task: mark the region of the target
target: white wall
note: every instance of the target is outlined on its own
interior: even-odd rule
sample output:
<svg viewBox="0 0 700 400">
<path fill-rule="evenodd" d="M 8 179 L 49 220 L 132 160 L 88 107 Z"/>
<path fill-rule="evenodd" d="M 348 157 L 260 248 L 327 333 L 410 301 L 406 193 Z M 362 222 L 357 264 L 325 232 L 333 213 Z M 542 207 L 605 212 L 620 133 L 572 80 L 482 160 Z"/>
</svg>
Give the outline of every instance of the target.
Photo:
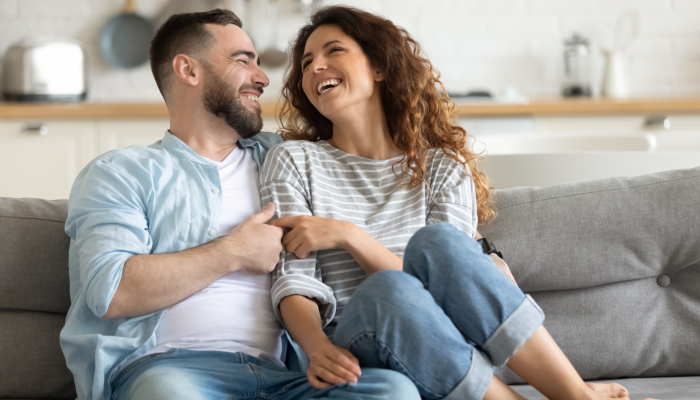
<svg viewBox="0 0 700 400">
<path fill-rule="evenodd" d="M 575 31 L 591 38 L 598 47 L 611 43 L 616 16 L 623 10 L 636 9 L 641 13 L 641 34 L 631 50 L 633 59 L 629 69 L 629 82 L 632 95 L 647 96 L 700 95 L 700 0 L 372 0 L 349 0 L 341 2 L 382 14 L 404 27 L 420 41 L 428 55 L 443 75 L 443 80 L 449 91 L 464 91 L 475 88 L 484 88 L 497 91 L 509 84 L 528 95 L 556 95 L 559 91 L 562 67 L 562 39 Z M 123 4 L 123 0 L 0 0 L 0 55 L 11 44 L 27 36 L 65 36 L 79 39 L 86 45 L 90 60 L 90 99 L 96 101 L 160 101 L 160 96 L 147 65 L 130 71 L 115 70 L 105 65 L 97 51 L 97 37 L 100 28 L 107 18 L 118 12 Z M 304 16 L 291 0 L 281 0 L 284 13 L 280 26 L 282 39 L 291 37 L 304 20 Z M 267 26 L 244 19 L 244 27 L 250 29 L 261 52 L 270 42 Z M 137 0 L 140 11 L 146 16 L 155 17 L 168 0 Z M 277 93 L 281 84 L 282 69 L 267 71 L 272 83 L 269 94 Z"/>
</svg>

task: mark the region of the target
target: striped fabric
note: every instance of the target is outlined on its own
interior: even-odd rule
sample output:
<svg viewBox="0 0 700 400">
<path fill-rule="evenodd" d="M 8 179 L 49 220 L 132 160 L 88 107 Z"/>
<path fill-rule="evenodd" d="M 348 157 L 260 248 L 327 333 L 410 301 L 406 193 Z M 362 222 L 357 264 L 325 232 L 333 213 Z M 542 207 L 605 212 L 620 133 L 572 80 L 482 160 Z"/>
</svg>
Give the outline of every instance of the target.
<svg viewBox="0 0 700 400">
<path fill-rule="evenodd" d="M 289 141 L 271 148 L 260 175 L 262 203 L 275 202 L 277 217 L 306 215 L 350 221 L 363 229 L 389 250 L 402 258 L 407 242 L 418 229 L 428 224 L 449 222 L 473 237 L 477 226 L 476 200 L 473 181 L 462 166 L 439 149 L 429 150 L 426 160 L 426 180 L 430 186 L 408 186 L 409 177 L 403 176 L 399 179 L 393 171 L 401 172 L 400 157 L 379 161 L 367 159 L 346 153 L 325 142 Z M 278 307 L 281 300 L 288 295 L 302 295 L 318 301 L 325 332 L 331 338 L 344 306 L 367 275 L 346 251 L 337 249 L 314 252 L 306 259 L 300 259 L 284 250 L 273 274 L 272 299 L 276 316 L 283 323 Z"/>
</svg>

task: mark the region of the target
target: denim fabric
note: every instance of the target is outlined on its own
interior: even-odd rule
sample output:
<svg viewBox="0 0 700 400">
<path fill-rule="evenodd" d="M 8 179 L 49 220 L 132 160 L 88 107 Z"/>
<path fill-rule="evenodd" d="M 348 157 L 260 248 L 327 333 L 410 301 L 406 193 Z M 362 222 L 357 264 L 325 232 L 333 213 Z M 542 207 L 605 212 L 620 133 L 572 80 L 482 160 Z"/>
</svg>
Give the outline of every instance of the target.
<svg viewBox="0 0 700 400">
<path fill-rule="evenodd" d="M 143 354 L 155 346 L 154 332 L 163 311 L 135 318 L 102 319 L 120 282 L 123 266 L 127 259 L 137 254 L 172 253 L 197 246 L 217 238 L 222 204 L 221 184 L 217 168 L 172 134 L 166 131 L 163 139 L 148 147 L 136 146 L 104 153 L 83 169 L 76 179 L 70 194 L 65 231 L 71 239 L 69 254 L 70 295 L 71 305 L 59 339 L 68 367 L 74 375 L 78 400 L 109 400 L 111 373 L 130 356 Z M 254 158 L 260 168 L 270 147 L 282 140 L 277 134 L 263 132 L 249 139 L 240 139 L 238 146 L 253 149 Z"/>
<path fill-rule="evenodd" d="M 387 368 L 403 373 L 415 383 L 421 395 L 428 399 L 482 399 L 492 378 L 494 365 L 503 365 L 543 322 L 544 315 L 537 305 L 510 281 L 504 275 L 482 251 L 478 243 L 466 234 L 449 224 L 438 224 L 424 227 L 414 234 L 407 246 L 404 261 L 404 272 L 389 270 L 373 274 L 361 284 L 348 303 L 339 322 L 333 339 L 335 344 L 351 351 L 360 361 L 362 367 Z"/>
<path fill-rule="evenodd" d="M 142 358 L 122 372 L 114 382 L 112 400 L 214 400 L 259 399 L 281 400 L 326 399 L 419 400 L 419 394 L 411 381 L 399 373 L 387 370 L 365 369 L 358 382 L 334 386 L 320 391 L 311 387 L 305 374 L 298 372 L 292 372 L 271 362 L 241 353 L 231 353 L 215 351 L 193 351 L 181 349 L 173 349 L 168 352 Z"/>
</svg>

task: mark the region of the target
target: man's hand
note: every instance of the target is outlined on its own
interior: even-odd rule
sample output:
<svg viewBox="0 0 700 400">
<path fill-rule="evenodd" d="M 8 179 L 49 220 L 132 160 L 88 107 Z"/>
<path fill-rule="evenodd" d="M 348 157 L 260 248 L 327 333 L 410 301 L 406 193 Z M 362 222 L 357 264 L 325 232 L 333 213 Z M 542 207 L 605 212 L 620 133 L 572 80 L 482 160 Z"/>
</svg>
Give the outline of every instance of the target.
<svg viewBox="0 0 700 400">
<path fill-rule="evenodd" d="M 223 251 L 222 256 L 227 257 L 232 263 L 232 270 L 239 270 L 253 274 L 265 274 L 271 272 L 279 261 L 279 256 L 283 248 L 281 242 L 282 237 L 284 232 L 282 228 L 265 224 L 274 216 L 275 207 L 274 203 L 268 203 L 259 213 L 250 217 L 240 224 L 228 235 L 219 239 L 218 247 Z"/>
<path fill-rule="evenodd" d="M 334 345 L 329 341 L 325 341 L 309 353 L 310 365 L 307 374 L 310 385 L 317 389 L 321 389 L 338 384 L 344 384 L 350 382 L 357 382 L 357 377 L 361 376 L 361 370 L 359 366 L 359 361 L 348 351 Z"/>
<path fill-rule="evenodd" d="M 299 258 L 307 258 L 314 251 L 332 249 L 344 249 L 349 235 L 353 233 L 354 224 L 344 221 L 328 218 L 324 218 L 312 216 L 299 216 L 295 217 L 283 217 L 276 220 L 270 224 L 274 226 L 288 228 L 289 232 L 283 237 L 282 242 L 286 247 L 288 252 L 293 253 Z"/>
</svg>

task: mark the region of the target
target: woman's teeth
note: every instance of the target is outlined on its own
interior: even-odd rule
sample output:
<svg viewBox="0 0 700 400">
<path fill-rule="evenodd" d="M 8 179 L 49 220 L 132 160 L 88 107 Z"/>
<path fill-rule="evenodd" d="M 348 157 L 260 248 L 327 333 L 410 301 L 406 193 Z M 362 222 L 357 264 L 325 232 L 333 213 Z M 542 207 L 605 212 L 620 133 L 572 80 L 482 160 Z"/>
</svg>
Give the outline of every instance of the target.
<svg viewBox="0 0 700 400">
<path fill-rule="evenodd" d="M 257 102 L 259 102 L 259 97 L 252 95 L 247 95 L 245 96 L 244 97 L 244 98 Z"/>
<path fill-rule="evenodd" d="M 323 93 L 340 84 L 340 80 L 332 79 L 319 83 L 318 87 L 317 91 L 318 90 L 319 94 L 323 94 Z"/>
</svg>

